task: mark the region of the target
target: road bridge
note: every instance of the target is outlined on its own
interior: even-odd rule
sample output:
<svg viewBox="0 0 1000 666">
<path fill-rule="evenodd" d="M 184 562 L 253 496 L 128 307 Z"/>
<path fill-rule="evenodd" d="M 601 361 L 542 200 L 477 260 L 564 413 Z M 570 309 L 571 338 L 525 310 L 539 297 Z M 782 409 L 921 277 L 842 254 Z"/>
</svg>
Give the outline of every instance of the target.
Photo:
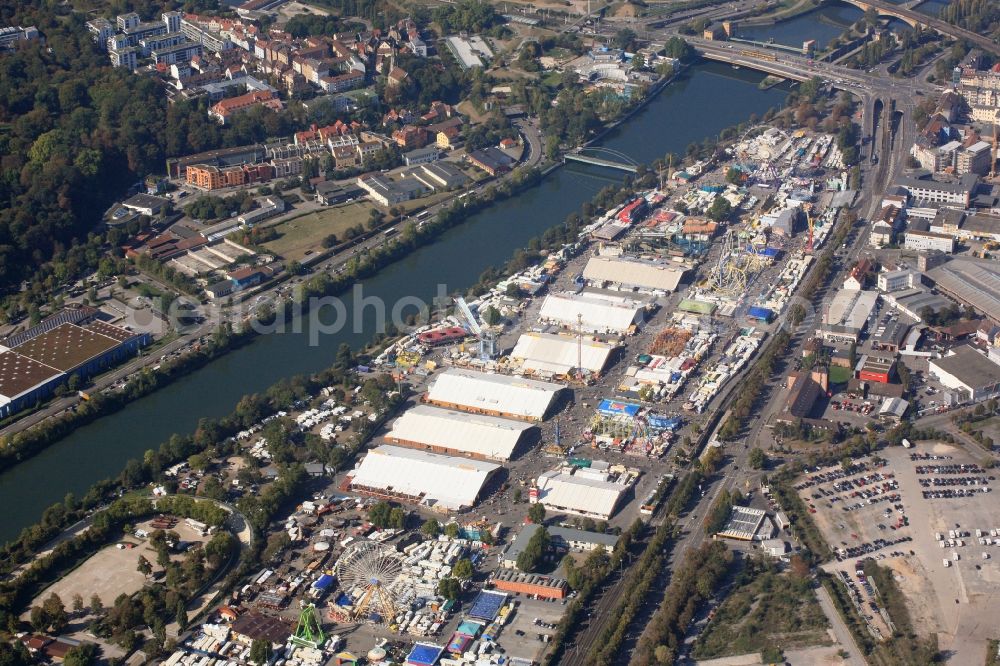
<svg viewBox="0 0 1000 666">
<path fill-rule="evenodd" d="M 827 0 L 847 3 L 865 11 L 873 9 L 881 16 L 886 16 L 900 19 L 913 27 L 920 26 L 932 29 L 941 34 L 965 41 L 985 51 L 1000 55 L 1000 44 L 989 37 L 972 32 L 951 24 L 939 18 L 915 10 L 912 3 L 902 4 L 894 4 L 885 0 Z"/>
</svg>

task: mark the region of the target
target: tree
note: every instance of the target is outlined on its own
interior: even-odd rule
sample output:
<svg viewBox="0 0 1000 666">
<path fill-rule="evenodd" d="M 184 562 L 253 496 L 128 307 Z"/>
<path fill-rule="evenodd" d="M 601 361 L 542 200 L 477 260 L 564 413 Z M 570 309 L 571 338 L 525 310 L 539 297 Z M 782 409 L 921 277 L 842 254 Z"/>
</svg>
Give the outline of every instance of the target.
<svg viewBox="0 0 1000 666">
<path fill-rule="evenodd" d="M 187 628 L 189 621 L 185 606 L 183 601 L 179 601 L 177 605 L 175 616 L 175 621 L 178 625 L 181 632 Z"/>
<path fill-rule="evenodd" d="M 83 643 L 70 649 L 66 654 L 64 658 L 63 664 L 69 666 L 87 666 L 98 663 L 98 646 L 92 643 Z"/>
<path fill-rule="evenodd" d="M 451 577 L 447 577 L 440 580 L 438 586 L 438 594 L 448 600 L 454 600 L 458 599 L 461 593 L 461 583 L 455 578 Z"/>
<path fill-rule="evenodd" d="M 516 562 L 517 568 L 526 573 L 534 573 L 542 562 L 550 544 L 550 537 L 547 531 L 544 527 L 539 527 L 531 537 L 528 543 L 518 556 Z"/>
<path fill-rule="evenodd" d="M 61 633 L 68 623 L 68 616 L 61 598 L 54 592 L 48 596 L 42 604 L 43 616 L 47 625 L 53 633 Z"/>
<path fill-rule="evenodd" d="M 384 528 L 389 526 L 392 509 L 391 505 L 385 501 L 381 501 L 371 506 L 368 513 L 368 520 L 374 525 L 379 528 Z"/>
<path fill-rule="evenodd" d="M 532 523 L 540 525 L 544 523 L 546 512 L 545 506 L 540 503 L 535 503 L 530 506 L 528 512 L 528 517 Z"/>
<path fill-rule="evenodd" d="M 513 491 L 512 496 L 512 501 L 515 503 L 519 503 L 522 498 L 522 491 L 520 487 L 516 487 Z"/>
<path fill-rule="evenodd" d="M 152 574 L 152 566 L 148 559 L 140 555 L 137 566 L 137 571 L 147 578 Z"/>
<path fill-rule="evenodd" d="M 84 607 L 84 601 L 81 594 L 75 592 L 72 599 L 72 609 L 75 613 L 79 613 L 83 611 Z"/>
<path fill-rule="evenodd" d="M 400 507 L 396 507 L 391 510 L 389 517 L 389 524 L 392 529 L 402 529 L 405 527 L 406 517 L 406 511 Z"/>
<path fill-rule="evenodd" d="M 451 523 L 446 524 L 444 530 L 445 535 L 452 539 L 458 538 L 461 532 L 461 529 L 458 524 L 454 522 L 449 522 Z"/>
<path fill-rule="evenodd" d="M 421 532 L 428 537 L 436 538 L 441 532 L 441 528 L 439 522 L 435 519 L 432 518 L 425 521 L 421 528 Z"/>
<path fill-rule="evenodd" d="M 29 652 L 23 643 L 18 640 L 7 642 L 0 642 L 0 666 L 28 666 L 34 663 Z"/>
<path fill-rule="evenodd" d="M 457 578 L 463 580 L 468 580 L 472 578 L 474 573 L 474 568 L 471 561 L 467 558 L 462 558 L 457 561 L 453 567 L 452 574 Z"/>
<path fill-rule="evenodd" d="M 89 606 L 90 612 L 94 615 L 100 615 L 103 611 L 104 608 L 103 603 L 100 597 L 97 593 L 91 595 Z"/>
<path fill-rule="evenodd" d="M 616 48 L 627 51 L 633 46 L 637 36 L 635 32 L 627 28 L 623 28 L 616 33 L 613 39 L 613 43 Z"/>
<path fill-rule="evenodd" d="M 496 308 L 492 306 L 488 306 L 483 313 L 483 321 L 488 325 L 492 327 L 502 322 L 502 316 Z"/>
<path fill-rule="evenodd" d="M 269 640 L 263 639 L 254 639 L 252 643 L 249 658 L 251 662 L 260 666 L 269 662 L 271 658 L 273 649 Z"/>
<path fill-rule="evenodd" d="M 709 208 L 707 214 L 709 218 L 716 222 L 721 222 L 727 220 L 732 213 L 732 206 L 728 200 L 721 196 L 717 196 Z"/>
<path fill-rule="evenodd" d="M 765 466 L 767 458 L 763 450 L 755 447 L 749 451 L 748 462 L 752 468 L 757 470 L 761 469 Z"/>
</svg>

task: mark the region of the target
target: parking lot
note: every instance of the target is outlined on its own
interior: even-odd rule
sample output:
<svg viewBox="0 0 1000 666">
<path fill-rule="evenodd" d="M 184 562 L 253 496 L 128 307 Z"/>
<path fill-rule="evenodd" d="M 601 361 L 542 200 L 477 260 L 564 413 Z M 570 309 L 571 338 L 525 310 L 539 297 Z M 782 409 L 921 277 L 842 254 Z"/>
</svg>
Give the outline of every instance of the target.
<svg viewBox="0 0 1000 666">
<path fill-rule="evenodd" d="M 893 570 L 895 580 L 905 595 L 915 630 L 922 634 L 938 633 L 941 650 L 957 650 L 954 663 L 982 663 L 987 639 L 994 637 L 996 624 L 1000 619 L 1000 602 L 992 592 L 1000 581 L 1000 537 L 1000 519 L 996 519 L 996 495 L 989 490 L 996 479 L 965 451 L 957 447 L 940 443 L 919 445 L 912 449 L 894 448 L 881 452 L 884 461 L 868 459 L 845 470 L 835 467 L 812 471 L 799 482 L 799 491 L 828 542 L 837 551 L 837 559 L 824 566 L 856 593 L 857 604 L 875 633 L 888 631 L 876 593 L 859 570 L 867 557 Z"/>
</svg>

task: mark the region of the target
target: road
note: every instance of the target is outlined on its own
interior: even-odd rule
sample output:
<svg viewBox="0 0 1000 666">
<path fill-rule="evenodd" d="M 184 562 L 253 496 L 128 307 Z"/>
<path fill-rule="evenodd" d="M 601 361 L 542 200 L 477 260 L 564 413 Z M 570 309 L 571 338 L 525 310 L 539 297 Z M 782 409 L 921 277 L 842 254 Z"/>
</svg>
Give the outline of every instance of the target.
<svg viewBox="0 0 1000 666">
<path fill-rule="evenodd" d="M 247 321 L 263 303 L 278 304 L 302 278 L 295 278 L 290 281 L 276 282 L 267 288 L 253 294 L 254 300 L 247 300 L 242 307 L 222 308 L 210 305 L 205 321 L 154 351 L 145 353 L 130 362 L 92 380 L 85 390 L 92 394 L 106 390 L 143 369 L 160 364 L 172 353 L 189 349 L 202 337 L 210 335 L 223 320 L 232 323 Z M 46 420 L 66 413 L 80 403 L 81 399 L 76 393 L 54 399 L 41 409 L 18 419 L 0 430 L 0 436 L 14 435 Z M 537 120 L 523 119 L 513 122 L 522 137 L 525 150 L 520 164 L 529 168 L 539 166 L 544 158 L 540 127 Z M 349 261 L 390 241 L 381 234 L 376 234 L 367 240 L 337 254 L 312 270 L 339 273 Z M 450 205 L 465 192 L 457 192 L 454 196 L 426 209 L 431 218 L 441 209 Z M 478 192 L 492 183 L 499 183 L 511 176 L 507 174 L 480 184 L 470 191 Z M 171 287 L 161 285 L 161 289 L 173 291 Z"/>
<path fill-rule="evenodd" d="M 830 623 L 835 636 L 842 648 L 848 652 L 849 656 L 845 661 L 846 666 L 863 666 L 867 663 L 853 636 L 835 606 L 825 587 L 819 585 L 816 589 L 816 596 L 823 611 Z"/>
</svg>

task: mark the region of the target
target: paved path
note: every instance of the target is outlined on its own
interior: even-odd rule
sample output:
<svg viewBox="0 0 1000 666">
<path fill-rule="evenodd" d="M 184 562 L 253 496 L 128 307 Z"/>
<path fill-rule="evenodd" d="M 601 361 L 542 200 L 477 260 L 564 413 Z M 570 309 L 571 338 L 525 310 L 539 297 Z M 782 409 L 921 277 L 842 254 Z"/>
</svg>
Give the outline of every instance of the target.
<svg viewBox="0 0 1000 666">
<path fill-rule="evenodd" d="M 843 662 L 850 666 L 862 666 L 867 664 L 862 652 L 856 643 L 853 636 L 840 615 L 826 589 L 821 586 L 816 589 L 816 594 L 821 607 L 830 622 L 835 636 L 838 642 L 851 656 Z"/>
</svg>

